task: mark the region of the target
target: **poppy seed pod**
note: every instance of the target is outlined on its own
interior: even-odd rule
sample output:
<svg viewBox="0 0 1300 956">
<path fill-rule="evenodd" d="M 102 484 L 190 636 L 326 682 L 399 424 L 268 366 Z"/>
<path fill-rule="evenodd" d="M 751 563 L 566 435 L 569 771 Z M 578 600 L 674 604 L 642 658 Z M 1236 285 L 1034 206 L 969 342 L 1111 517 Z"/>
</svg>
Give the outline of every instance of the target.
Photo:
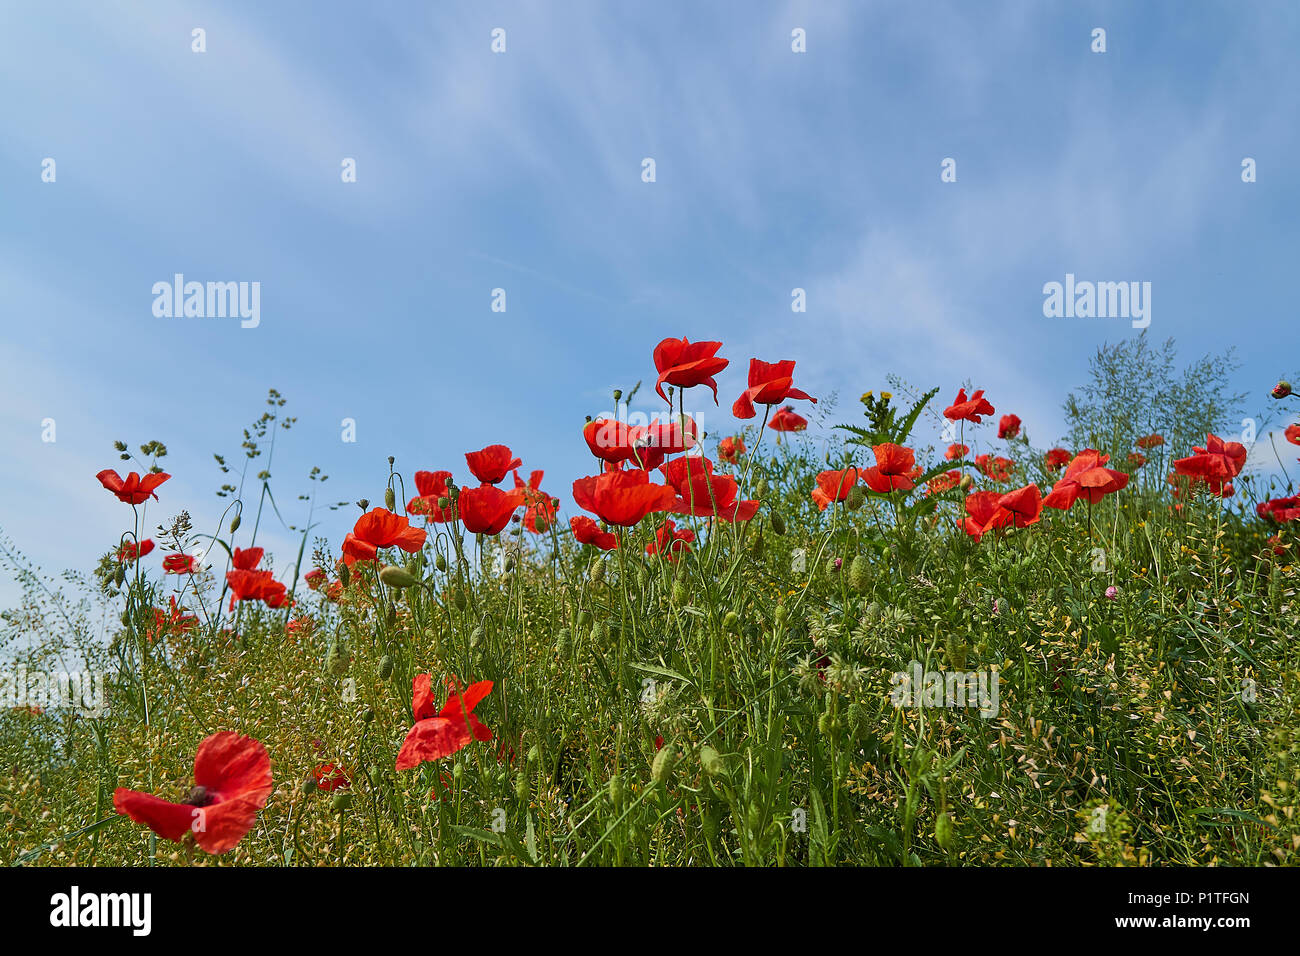
<svg viewBox="0 0 1300 956">
<path fill-rule="evenodd" d="M 857 511 L 865 504 L 866 498 L 866 494 L 861 484 L 855 484 L 849 491 L 845 500 L 845 506 L 851 511 Z"/>
<path fill-rule="evenodd" d="M 363 498 L 356 502 L 359 508 L 364 512 L 369 510 L 369 504 L 370 506 L 369 499 Z"/>
<path fill-rule="evenodd" d="M 786 532 L 786 522 L 782 515 L 778 512 L 773 512 L 771 516 L 771 525 L 774 532 L 779 536 L 783 536 Z"/>
<path fill-rule="evenodd" d="M 379 572 L 379 580 L 387 586 L 400 589 L 411 587 L 419 583 L 418 579 L 402 568 L 392 565 L 386 565 Z"/>
<path fill-rule="evenodd" d="M 443 496 L 438 499 L 438 506 L 440 510 L 444 511 L 451 505 L 451 500 L 448 496 Z"/>
<path fill-rule="evenodd" d="M 335 812 L 341 813 L 346 811 L 351 808 L 353 801 L 353 795 L 349 792 L 342 792 L 335 794 L 331 804 L 331 809 Z"/>
<path fill-rule="evenodd" d="M 658 785 L 664 785 L 672 775 L 676 761 L 676 753 L 673 745 L 669 744 L 663 747 L 656 753 L 651 766 L 651 776 L 654 783 Z"/>
</svg>

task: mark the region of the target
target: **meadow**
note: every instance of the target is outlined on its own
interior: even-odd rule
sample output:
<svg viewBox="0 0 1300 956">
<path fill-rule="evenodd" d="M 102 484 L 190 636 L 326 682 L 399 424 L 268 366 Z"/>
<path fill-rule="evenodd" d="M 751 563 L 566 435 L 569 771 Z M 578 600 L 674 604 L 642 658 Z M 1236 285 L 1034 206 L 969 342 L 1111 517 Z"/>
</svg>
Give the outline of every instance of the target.
<svg viewBox="0 0 1300 956">
<path fill-rule="evenodd" d="M 7 540 L 0 551 L 26 596 L 3 620 L 9 699 L 0 699 L 0 861 L 36 865 L 1140 866 L 1293 865 L 1300 859 L 1300 656 L 1295 639 L 1299 500 L 1282 478 L 1252 475 L 1222 363 L 1211 357 L 1177 375 L 1171 357 L 1142 339 L 1099 352 L 1090 385 L 1064 399 L 1072 434 L 1036 447 L 989 382 L 875 386 L 846 407 L 801 392 L 794 361 L 749 363 L 749 389 L 717 400 L 733 429 L 704 436 L 683 413 L 687 400 L 713 408 L 712 377 L 732 360 L 720 343 L 667 339 L 653 350 L 653 375 L 665 418 L 648 426 L 600 419 L 572 432 L 593 454 L 589 476 L 552 488 L 541 462 L 518 462 L 500 434 L 453 462 L 377 462 L 375 483 L 346 502 L 309 498 L 310 508 L 349 508 L 357 522 L 344 541 L 312 539 L 309 515 L 297 555 L 264 554 L 257 532 L 282 519 L 263 457 L 294 423 L 278 392 L 244 435 L 243 461 L 221 460 L 220 525 L 196 529 L 184 501 L 169 500 L 164 443 L 115 444 L 97 478 L 123 526 L 96 569 L 45 580 Z M 1300 440 L 1289 384 L 1280 382 L 1266 402 L 1285 417 L 1284 457 Z M 839 425 L 816 439 L 805 426 L 812 412 Z"/>
</svg>

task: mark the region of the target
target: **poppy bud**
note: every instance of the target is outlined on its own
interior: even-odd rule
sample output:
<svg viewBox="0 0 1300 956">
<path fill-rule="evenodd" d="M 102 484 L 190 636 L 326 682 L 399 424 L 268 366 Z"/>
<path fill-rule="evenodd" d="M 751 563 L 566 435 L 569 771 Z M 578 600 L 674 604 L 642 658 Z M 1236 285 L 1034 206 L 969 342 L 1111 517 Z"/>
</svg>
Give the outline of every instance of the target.
<svg viewBox="0 0 1300 956">
<path fill-rule="evenodd" d="M 762 533 L 761 527 L 752 540 L 750 546 L 751 555 L 757 559 L 762 559 L 765 554 L 765 544 Z"/>
<path fill-rule="evenodd" d="M 771 524 L 772 528 L 777 535 L 782 536 L 786 533 L 786 523 L 782 515 L 778 512 L 773 512 L 771 516 Z"/>
<path fill-rule="evenodd" d="M 651 766 L 651 774 L 654 784 L 664 785 L 671 776 L 676 762 L 676 754 L 675 747 L 670 744 L 663 747 L 656 753 Z"/>
<path fill-rule="evenodd" d="M 638 568 L 638 585 L 640 589 L 644 590 L 648 588 L 650 584 L 650 574 L 649 569 L 643 565 Z"/>
<path fill-rule="evenodd" d="M 341 564 L 338 569 L 339 575 L 339 580 L 345 589 L 350 583 L 350 570 L 346 564 Z"/>
<path fill-rule="evenodd" d="M 870 569 L 866 558 L 862 555 L 856 555 L 850 564 L 848 582 L 851 589 L 859 593 L 864 593 L 869 589 L 870 583 L 869 573 Z"/>
<path fill-rule="evenodd" d="M 571 651 L 572 645 L 572 637 L 571 633 L 567 628 L 563 628 L 558 632 L 555 648 L 557 655 L 563 660 L 567 660 Z"/>
<path fill-rule="evenodd" d="M 766 478 L 760 478 L 755 484 L 756 497 L 761 499 L 767 495 L 769 489 L 769 485 Z"/>
<path fill-rule="evenodd" d="M 435 566 L 438 571 L 444 572 L 448 569 L 448 564 L 444 556 L 440 552 L 435 559 Z"/>
<path fill-rule="evenodd" d="M 716 837 L 718 821 L 714 814 L 710 812 L 706 809 L 702 816 L 702 828 L 707 841 L 712 842 Z"/>
<path fill-rule="evenodd" d="M 974 486 L 974 479 L 968 474 L 963 474 L 959 481 L 959 488 L 963 491 L 968 491 Z"/>
<path fill-rule="evenodd" d="M 454 593 L 453 602 L 458 610 L 463 611 L 467 605 L 467 600 L 463 590 L 457 589 Z"/>
<path fill-rule="evenodd" d="M 526 758 L 528 763 L 532 764 L 536 763 L 540 760 L 541 754 L 540 748 L 536 743 L 530 747 Z"/>
<path fill-rule="evenodd" d="M 950 850 L 953 843 L 953 824 L 950 816 L 946 810 L 941 812 L 936 819 L 934 837 L 939 846 L 945 850 Z"/>
<path fill-rule="evenodd" d="M 1287 381 L 1279 381 L 1274 387 L 1271 394 L 1276 399 L 1284 399 L 1292 394 L 1292 386 Z"/>
<path fill-rule="evenodd" d="M 240 526 L 241 520 L 241 516 L 237 513 L 230 522 L 229 531 L 232 535 L 237 531 Z"/>
<path fill-rule="evenodd" d="M 724 631 L 733 632 L 737 632 L 739 625 L 739 615 L 734 611 L 729 611 L 724 618 L 723 625 Z"/>
<path fill-rule="evenodd" d="M 683 605 L 687 603 L 689 599 L 689 592 L 686 583 L 683 579 L 678 579 L 674 581 L 672 589 L 672 603 L 679 605 Z"/>
<path fill-rule="evenodd" d="M 454 780 L 458 782 L 463 779 L 464 773 L 464 764 L 457 762 L 459 763 L 454 764 L 452 774 Z"/>
<path fill-rule="evenodd" d="M 603 645 L 606 631 L 602 622 L 596 621 L 591 626 L 589 634 L 589 640 L 593 647 L 598 647 Z"/>
<path fill-rule="evenodd" d="M 471 649 L 477 648 L 482 642 L 485 637 L 484 627 L 480 626 L 475 627 L 471 634 L 470 641 L 470 645 Z"/>
<path fill-rule="evenodd" d="M 369 776 L 372 786 L 379 789 L 384 783 L 383 771 L 378 767 L 371 767 L 369 771 Z"/>
<path fill-rule="evenodd" d="M 334 638 L 330 643 L 327 649 L 324 666 L 326 671 L 333 676 L 345 676 L 348 670 L 350 661 L 346 647 L 340 639 Z"/>
<path fill-rule="evenodd" d="M 711 746 L 707 744 L 700 749 L 700 759 L 702 768 L 707 775 L 715 777 L 724 776 L 727 771 L 725 762 L 720 754 Z"/>
<path fill-rule="evenodd" d="M 314 776 L 309 776 L 303 781 L 302 788 L 303 795 L 310 795 L 318 790 L 318 785 Z"/>
<path fill-rule="evenodd" d="M 616 403 L 620 401 L 622 396 L 622 390 L 617 388 L 613 390 L 613 399 Z"/>
<path fill-rule="evenodd" d="M 784 624 L 788 617 L 788 608 L 783 604 L 779 604 L 774 613 L 774 617 L 775 623 L 779 626 Z"/>
<path fill-rule="evenodd" d="M 125 571 L 123 567 L 119 565 L 119 566 L 115 571 L 113 579 L 115 584 L 120 587 L 124 584 L 125 578 Z"/>
<path fill-rule="evenodd" d="M 373 708 L 367 708 L 362 715 L 363 722 L 367 724 L 373 722 L 375 715 Z"/>
<path fill-rule="evenodd" d="M 577 619 L 577 625 L 581 628 L 585 628 L 592 622 L 592 613 L 586 609 L 579 612 Z"/>
<path fill-rule="evenodd" d="M 387 510 L 391 512 L 395 511 L 396 504 L 395 493 L 393 489 L 390 487 L 385 490 L 385 506 Z"/>
<path fill-rule="evenodd" d="M 621 775 L 614 775 L 609 782 L 609 792 L 611 801 L 616 809 L 621 808 L 624 792 L 623 781 Z"/>
<path fill-rule="evenodd" d="M 385 655 L 381 660 L 379 668 L 379 675 L 381 679 L 386 680 L 390 678 L 394 669 L 394 660 L 389 656 Z"/>
<path fill-rule="evenodd" d="M 390 587 L 401 589 L 411 587 L 419 583 L 417 579 L 403 568 L 392 565 L 386 565 L 379 571 L 379 578 L 381 582 Z"/>
<path fill-rule="evenodd" d="M 845 716 L 847 724 L 851 730 L 863 726 L 865 719 L 865 714 L 862 706 L 859 702 L 855 701 L 847 708 Z"/>
<path fill-rule="evenodd" d="M 860 484 L 855 484 L 849 491 L 845 500 L 845 506 L 851 511 L 858 511 L 865 503 L 867 495 Z"/>
<path fill-rule="evenodd" d="M 335 794 L 331 804 L 331 809 L 335 812 L 341 813 L 351 808 L 353 801 L 352 793 L 346 791 Z"/>
<path fill-rule="evenodd" d="M 545 533 L 549 528 L 549 522 L 543 517 L 539 515 L 534 518 L 534 527 L 537 533 Z"/>
<path fill-rule="evenodd" d="M 605 566 L 603 560 L 598 557 L 593 559 L 589 568 L 588 577 L 592 584 L 600 584 L 604 581 L 605 573 Z"/>
<path fill-rule="evenodd" d="M 397 617 L 395 605 L 390 603 L 387 607 L 386 622 L 390 627 L 396 624 Z"/>
<path fill-rule="evenodd" d="M 515 794 L 518 801 L 525 802 L 528 800 L 529 792 L 528 780 L 526 775 L 523 771 L 517 772 L 515 783 Z"/>
</svg>

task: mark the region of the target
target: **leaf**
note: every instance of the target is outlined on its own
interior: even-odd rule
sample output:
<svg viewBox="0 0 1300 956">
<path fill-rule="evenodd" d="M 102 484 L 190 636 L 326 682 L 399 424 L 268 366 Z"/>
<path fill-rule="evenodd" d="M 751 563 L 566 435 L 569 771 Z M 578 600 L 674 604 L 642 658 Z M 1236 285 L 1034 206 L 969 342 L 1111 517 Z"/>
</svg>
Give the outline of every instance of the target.
<svg viewBox="0 0 1300 956">
<path fill-rule="evenodd" d="M 689 685 L 694 686 L 693 682 L 687 677 L 674 670 L 664 667 L 636 662 L 629 662 L 629 666 L 634 669 L 663 676 Z"/>
</svg>

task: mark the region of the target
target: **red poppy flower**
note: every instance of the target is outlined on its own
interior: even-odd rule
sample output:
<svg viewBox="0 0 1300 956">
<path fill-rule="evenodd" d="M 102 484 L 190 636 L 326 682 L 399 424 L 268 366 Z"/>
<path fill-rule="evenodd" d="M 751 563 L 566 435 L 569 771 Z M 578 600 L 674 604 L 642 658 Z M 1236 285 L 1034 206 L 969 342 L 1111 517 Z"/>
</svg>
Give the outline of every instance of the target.
<svg viewBox="0 0 1300 956">
<path fill-rule="evenodd" d="M 515 457 L 507 446 L 500 444 L 494 444 L 475 452 L 466 453 L 465 457 L 470 471 L 481 483 L 493 485 L 499 483 L 507 474 L 521 465 L 521 460 Z"/>
<path fill-rule="evenodd" d="M 742 419 L 749 419 L 756 416 L 755 404 L 778 405 L 790 399 L 805 399 L 816 403 L 816 399 L 793 387 L 792 378 L 795 360 L 784 360 L 769 364 L 753 357 L 748 374 L 748 387 L 733 405 L 733 416 Z"/>
<path fill-rule="evenodd" d="M 1072 457 L 1070 451 L 1058 447 L 1050 450 L 1046 453 L 1044 463 L 1045 469 L 1053 472 L 1065 465 L 1068 464 Z"/>
<path fill-rule="evenodd" d="M 761 503 L 756 500 L 738 501 L 739 485 L 735 478 L 727 475 L 714 475 L 712 462 L 701 456 L 680 456 L 661 467 L 666 479 L 677 494 L 674 509 L 675 513 L 706 517 L 716 516 L 728 521 L 748 521 L 754 517 Z"/>
<path fill-rule="evenodd" d="M 335 580 L 330 584 L 326 590 L 326 598 L 330 601 L 336 603 L 338 602 L 343 592 L 343 583 L 339 580 Z"/>
<path fill-rule="evenodd" d="M 143 503 L 150 497 L 158 499 L 154 489 L 169 479 L 170 475 L 164 472 L 147 473 L 143 478 L 132 470 L 124 481 L 115 470 L 105 469 L 95 475 L 103 487 L 113 493 L 120 501 L 133 505 Z"/>
<path fill-rule="evenodd" d="M 1288 426 L 1285 430 L 1284 434 L 1287 441 L 1293 444 L 1300 445 L 1300 423 L 1296 423 Z"/>
<path fill-rule="evenodd" d="M 452 520 L 452 509 L 449 503 L 446 509 L 439 507 L 439 501 L 445 498 L 450 500 L 451 494 L 446 482 L 453 476 L 451 471 L 439 471 L 433 472 L 423 470 L 415 472 L 414 479 L 418 494 L 407 503 L 407 513 L 424 516 L 428 522 L 444 523 Z"/>
<path fill-rule="evenodd" d="M 687 388 L 703 384 L 711 388 L 717 405 L 717 384 L 713 376 L 727 367 L 728 360 L 717 357 L 716 354 L 723 344 L 719 342 L 701 342 L 691 343 L 685 338 L 679 339 L 666 338 L 654 349 L 653 358 L 659 375 L 656 385 L 656 391 L 665 401 L 669 401 L 663 390 L 664 382 L 682 388 Z"/>
<path fill-rule="evenodd" d="M 269 570 L 249 570 L 238 569 L 227 572 L 226 578 L 231 591 L 229 606 L 232 610 L 236 601 L 262 601 L 272 608 L 285 607 L 289 602 L 286 586 L 274 579 L 273 572 Z"/>
<path fill-rule="evenodd" d="M 629 426 L 624 422 L 612 419 L 598 419 L 585 424 L 583 434 L 589 448 L 596 457 L 610 464 L 629 462 L 636 468 L 653 469 L 662 463 L 667 453 L 652 443 L 652 439 L 646 428 L 641 426 Z"/>
<path fill-rule="evenodd" d="M 1127 462 L 1129 466 L 1135 469 L 1140 468 L 1147 463 L 1147 458 L 1139 452 L 1130 452 L 1127 457 Z"/>
<path fill-rule="evenodd" d="M 416 675 L 413 681 L 413 708 L 415 723 L 403 743 L 396 759 L 395 769 L 399 771 L 415 767 L 424 762 L 433 762 L 454 754 L 474 740 L 487 741 L 492 739 L 492 733 L 473 713 L 474 708 L 492 689 L 493 681 L 483 681 L 471 684 L 462 697 L 453 682 L 448 682 L 449 696 L 441 711 L 435 711 L 429 673 Z"/>
<path fill-rule="evenodd" d="M 351 774 L 345 767 L 331 763 L 323 763 L 318 765 L 313 769 L 312 774 L 318 790 L 332 792 L 341 789 L 349 788 L 351 784 Z"/>
<path fill-rule="evenodd" d="M 1015 520 L 1015 515 L 1009 510 L 999 507 L 1003 495 L 997 491 L 985 490 L 968 495 L 963 504 L 967 513 L 963 526 L 967 534 L 977 542 L 981 540 L 983 535 L 992 530 L 1006 526 Z"/>
<path fill-rule="evenodd" d="M 678 530 L 674 521 L 667 517 L 657 530 L 655 540 L 646 545 L 646 553 L 650 555 L 662 554 L 670 561 L 675 561 L 675 553 L 690 552 L 690 543 L 695 540 L 695 532 L 688 528 Z"/>
<path fill-rule="evenodd" d="M 184 614 L 184 609 L 178 607 L 175 595 L 169 595 L 169 608 L 166 610 L 158 608 L 153 609 L 154 625 L 146 632 L 146 637 L 150 642 L 170 632 L 185 633 L 198 624 L 197 617 Z"/>
<path fill-rule="evenodd" d="M 779 432 L 793 432 L 805 430 L 809 421 L 793 411 L 790 406 L 784 406 L 771 416 L 768 422 L 768 427 Z"/>
<path fill-rule="evenodd" d="M 1013 439 L 1019 435 L 1020 430 L 1022 423 L 1020 417 L 1013 414 L 1003 415 L 1000 420 L 998 437 L 1001 439 Z"/>
<path fill-rule="evenodd" d="M 560 501 L 540 490 L 540 484 L 544 476 L 543 470 L 533 470 L 526 485 L 515 470 L 514 474 L 515 490 L 523 495 L 525 510 L 522 525 L 533 534 L 541 534 L 554 523 Z M 539 518 L 544 523 L 539 526 Z"/>
<path fill-rule="evenodd" d="M 960 484 L 961 472 L 955 469 L 937 475 L 926 483 L 926 495 L 942 493 L 956 487 Z"/>
<path fill-rule="evenodd" d="M 238 570 L 255 570 L 265 553 L 263 548 L 241 549 L 237 547 L 233 550 L 232 561 L 234 568 Z"/>
<path fill-rule="evenodd" d="M 956 460 L 963 457 L 968 454 L 970 450 L 968 446 L 958 443 L 950 444 L 945 454 L 946 460 Z"/>
<path fill-rule="evenodd" d="M 1178 474 L 1194 479 L 1206 481 L 1215 492 L 1221 494 L 1223 483 L 1239 474 L 1245 462 L 1247 455 L 1245 447 L 1238 442 L 1225 442 L 1217 436 L 1208 434 L 1205 448 L 1197 446 L 1193 448 L 1194 455 L 1173 461 L 1174 469 Z"/>
<path fill-rule="evenodd" d="M 829 470 L 819 473 L 816 480 L 817 485 L 810 494 L 819 509 L 824 511 L 831 503 L 845 500 L 852 488 L 860 479 L 860 473 L 856 466 L 841 470 Z"/>
<path fill-rule="evenodd" d="M 576 480 L 573 485 L 573 492 L 576 503 L 585 510 L 595 514 L 608 524 L 634 526 L 648 514 L 673 510 L 677 498 L 671 486 L 650 483 L 649 474 L 640 468 L 610 472 Z"/>
<path fill-rule="evenodd" d="M 1284 523 L 1300 519 L 1300 495 L 1260 502 L 1257 506 L 1257 514 L 1264 519 Z"/>
<path fill-rule="evenodd" d="M 411 527 L 406 517 L 397 515 L 383 508 L 376 508 L 360 516 L 351 532 L 346 535 L 342 546 L 345 562 L 350 566 L 359 560 L 366 561 L 375 560 L 378 549 L 397 547 L 409 553 L 421 551 L 427 535 L 425 530 Z"/>
<path fill-rule="evenodd" d="M 1110 456 L 1091 449 L 1085 449 L 1075 456 L 1068 466 L 1062 478 L 1054 483 L 1051 492 L 1043 501 L 1043 506 L 1067 510 L 1081 497 L 1091 504 L 1096 504 L 1106 495 L 1123 489 L 1129 481 L 1129 476 L 1122 472 L 1104 467 Z"/>
<path fill-rule="evenodd" d="M 221 732 L 205 738 L 198 747 L 194 765 L 194 787 L 184 802 L 172 803 L 149 794 L 122 788 L 115 789 L 113 801 L 117 812 L 145 825 L 165 839 L 178 843 L 191 831 L 199 847 L 211 854 L 222 854 L 235 847 L 255 824 L 257 811 L 264 806 L 272 790 L 271 764 L 265 748 L 256 740 L 231 732 Z"/>
<path fill-rule="evenodd" d="M 1042 500 L 1040 490 L 1036 484 L 1032 484 L 1003 494 L 998 500 L 998 508 L 1011 516 L 1008 523 L 1017 528 L 1023 528 L 1038 522 L 1042 512 Z"/>
<path fill-rule="evenodd" d="M 319 568 L 314 568 L 304 576 L 305 582 L 310 590 L 316 591 L 320 589 L 328 580 L 326 572 Z"/>
<path fill-rule="evenodd" d="M 1166 444 L 1163 436 L 1157 433 L 1153 433 L 1138 439 L 1135 443 L 1137 447 L 1146 450 Z"/>
<path fill-rule="evenodd" d="M 167 555 L 163 560 L 162 566 L 165 573 L 181 574 L 185 573 L 194 574 L 199 570 L 197 559 L 192 555 L 181 553 Z"/>
<path fill-rule="evenodd" d="M 944 416 L 951 420 L 966 420 L 980 424 L 982 415 L 992 415 L 996 409 L 983 397 L 984 389 L 976 390 L 968 399 L 964 388 L 960 388 L 958 393 L 952 405 L 944 410 Z"/>
<path fill-rule="evenodd" d="M 468 532 L 498 535 L 506 526 L 515 511 L 525 500 L 524 492 L 518 489 L 507 492 L 487 483 L 476 488 L 461 489 L 457 503 L 462 523 Z"/>
<path fill-rule="evenodd" d="M 878 463 L 862 472 L 862 478 L 874 492 L 885 494 L 900 490 L 905 491 L 914 489 L 914 481 L 911 476 L 915 467 L 915 456 L 913 451 L 892 443 L 875 445 L 873 449 Z"/>
<path fill-rule="evenodd" d="M 744 454 L 746 449 L 741 436 L 725 437 L 718 443 L 718 459 L 731 464 L 736 464 L 740 455 Z"/>
<path fill-rule="evenodd" d="M 1015 465 L 1013 460 L 1000 456 L 992 457 L 987 454 L 981 454 L 975 458 L 975 464 L 988 477 L 992 480 L 1001 483 L 1009 482 Z"/>
<path fill-rule="evenodd" d="M 591 545 L 605 551 L 615 550 L 618 546 L 618 537 L 612 533 L 601 531 L 595 520 L 585 515 L 581 515 L 570 518 L 570 525 L 576 539 L 579 543 Z"/>
<path fill-rule="evenodd" d="M 146 538 L 137 545 L 135 541 L 129 540 L 122 544 L 117 553 L 117 561 L 122 562 L 133 562 L 146 555 L 154 549 L 155 545 L 154 540 Z"/>
</svg>

